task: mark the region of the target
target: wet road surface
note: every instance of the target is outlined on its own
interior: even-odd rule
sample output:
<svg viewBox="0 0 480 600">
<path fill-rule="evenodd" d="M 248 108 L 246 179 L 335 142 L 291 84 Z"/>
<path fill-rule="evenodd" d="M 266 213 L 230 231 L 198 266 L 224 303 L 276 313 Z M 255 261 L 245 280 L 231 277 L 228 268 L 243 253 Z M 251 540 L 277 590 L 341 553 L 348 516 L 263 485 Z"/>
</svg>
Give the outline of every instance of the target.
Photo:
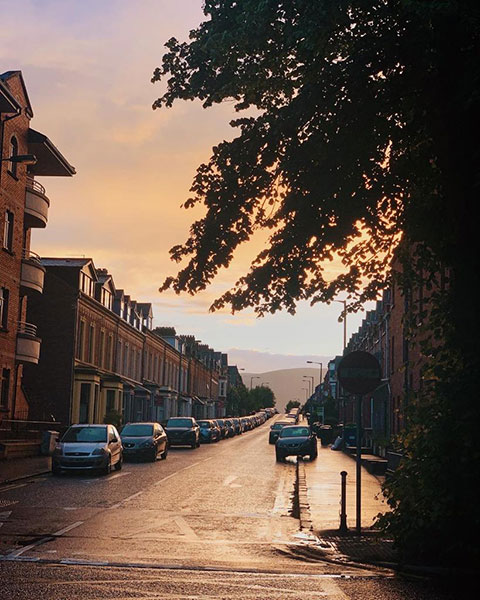
<svg viewBox="0 0 480 600">
<path fill-rule="evenodd" d="M 337 564 L 296 556 L 295 546 L 303 543 L 299 531 L 299 522 L 291 514 L 295 472 L 294 458 L 285 463 L 275 463 L 274 448 L 268 444 L 268 423 L 233 439 L 195 449 L 172 448 L 166 461 L 151 463 L 125 463 L 122 471 L 105 476 L 77 474 L 58 477 L 44 476 L 0 487 L 0 576 L 2 583 L 2 599 L 39 598 L 46 594 L 51 598 L 230 598 L 234 595 L 238 598 L 397 598 L 395 584 L 402 586 L 390 571 Z M 418 598 L 434 598 L 427 589 L 420 591 L 417 584 Z M 368 595 L 356 595 L 359 589 L 369 590 Z M 388 588 L 388 595 L 375 595 Z"/>
</svg>

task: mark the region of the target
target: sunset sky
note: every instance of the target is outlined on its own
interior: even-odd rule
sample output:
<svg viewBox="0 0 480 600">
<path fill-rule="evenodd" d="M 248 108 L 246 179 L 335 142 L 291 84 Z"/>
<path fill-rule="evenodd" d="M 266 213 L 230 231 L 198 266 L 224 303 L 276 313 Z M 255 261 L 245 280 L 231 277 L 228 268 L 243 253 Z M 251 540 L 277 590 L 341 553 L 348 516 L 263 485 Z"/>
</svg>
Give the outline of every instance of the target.
<svg viewBox="0 0 480 600">
<path fill-rule="evenodd" d="M 197 26 L 203 18 L 200 0 L 17 0 L 13 3 L 1 0 L 2 28 L 0 39 L 0 71 L 22 70 L 34 112 L 32 127 L 47 135 L 78 171 L 73 178 L 42 178 L 51 202 L 48 228 L 33 231 L 32 249 L 43 256 L 87 256 L 112 273 L 117 287 L 125 289 L 135 300 L 153 303 L 156 325 L 174 325 L 179 333 L 190 333 L 217 350 L 229 353 L 230 361 L 251 372 L 302 366 L 307 358 L 324 360 L 342 352 L 343 326 L 337 321 L 342 305 L 301 305 L 295 317 L 283 313 L 257 320 L 253 312 L 208 314 L 210 302 L 244 273 L 259 241 L 242 251 L 231 268 L 223 273 L 205 293 L 193 297 L 157 292 L 165 276 L 176 271 L 167 250 L 186 239 L 189 224 L 200 212 L 181 210 L 197 166 L 209 158 L 212 145 L 235 135 L 228 124 L 234 113 L 231 103 L 203 110 L 199 102 L 179 103 L 171 109 L 153 111 L 151 105 L 164 89 L 149 82 L 154 68 L 160 64 L 164 42 L 173 36 L 185 41 L 189 30 Z M 363 315 L 348 316 L 348 333 L 356 331 Z"/>
</svg>

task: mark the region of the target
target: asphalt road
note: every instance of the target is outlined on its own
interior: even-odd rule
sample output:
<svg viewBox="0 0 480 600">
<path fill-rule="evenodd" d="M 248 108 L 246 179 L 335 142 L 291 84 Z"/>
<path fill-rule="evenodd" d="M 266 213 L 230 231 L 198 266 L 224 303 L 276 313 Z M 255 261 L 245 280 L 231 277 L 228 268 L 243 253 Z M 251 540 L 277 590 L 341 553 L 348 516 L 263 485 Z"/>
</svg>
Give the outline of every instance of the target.
<svg viewBox="0 0 480 600">
<path fill-rule="evenodd" d="M 105 476 L 77 474 L 60 477 L 43 476 L 0 487 L 0 575 L 2 600 L 56 598 L 269 598 L 450 598 L 426 583 L 401 581 L 389 571 L 331 563 L 301 557 L 294 551 L 302 542 L 298 520 L 291 515 L 295 473 L 294 458 L 285 463 L 275 463 L 273 447 L 268 444 L 268 423 L 236 438 L 196 449 L 172 448 L 166 461 L 151 463 L 125 463 L 122 471 Z"/>
</svg>

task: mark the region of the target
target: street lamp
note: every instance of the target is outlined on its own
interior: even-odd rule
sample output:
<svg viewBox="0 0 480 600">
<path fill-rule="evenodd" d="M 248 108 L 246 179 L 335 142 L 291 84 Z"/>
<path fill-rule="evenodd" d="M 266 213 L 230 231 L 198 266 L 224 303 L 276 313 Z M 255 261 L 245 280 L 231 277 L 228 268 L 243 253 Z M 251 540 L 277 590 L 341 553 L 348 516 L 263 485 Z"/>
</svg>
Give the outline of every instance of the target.
<svg viewBox="0 0 480 600">
<path fill-rule="evenodd" d="M 316 364 L 320 365 L 320 379 L 319 383 L 322 384 L 323 369 L 323 365 L 322 362 L 312 361 L 308 360 L 310 361 L 305 361 L 309 364 Z"/>
<path fill-rule="evenodd" d="M 311 391 L 311 395 L 313 395 L 314 389 L 314 376 L 305 376 L 305 375 L 303 376 L 304 380 L 307 380 L 308 378 L 309 388 L 310 390 L 310 382 L 312 387 Z"/>
<path fill-rule="evenodd" d="M 19 154 L 17 155 L 13 155 L 8 157 L 0 158 L 0 162 L 7 162 L 18 163 L 28 165 L 34 165 L 37 163 L 37 159 L 35 155 L 31 154 Z"/>
<path fill-rule="evenodd" d="M 259 376 L 252 376 L 250 382 L 250 390 L 252 390 L 252 383 L 253 379 L 261 379 L 261 377 Z"/>
</svg>

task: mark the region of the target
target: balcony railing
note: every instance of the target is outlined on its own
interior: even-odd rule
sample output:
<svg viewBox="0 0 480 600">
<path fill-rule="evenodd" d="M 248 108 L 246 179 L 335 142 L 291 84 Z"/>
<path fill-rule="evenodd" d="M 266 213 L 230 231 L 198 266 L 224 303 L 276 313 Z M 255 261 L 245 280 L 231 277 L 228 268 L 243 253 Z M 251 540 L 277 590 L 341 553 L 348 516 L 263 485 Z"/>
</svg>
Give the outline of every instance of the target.
<svg viewBox="0 0 480 600">
<path fill-rule="evenodd" d="M 22 294 L 28 294 L 32 292 L 36 292 L 43 293 L 45 269 L 41 263 L 40 257 L 35 253 L 27 249 L 23 249 L 22 256 L 21 281 L 21 290 Z"/>
<path fill-rule="evenodd" d="M 41 341 L 37 336 L 37 327 L 33 324 L 25 322 L 19 322 L 17 332 L 16 355 L 16 360 L 21 363 L 30 363 L 37 364 L 39 360 Z"/>
<path fill-rule="evenodd" d="M 25 226 L 29 228 L 45 228 L 48 220 L 48 212 L 50 201 L 46 195 L 46 191 L 43 185 L 31 178 L 27 176 L 26 185 L 25 214 Z"/>
<path fill-rule="evenodd" d="M 46 191 L 43 185 L 41 184 L 37 181 L 30 177 L 27 177 L 26 182 L 27 188 L 28 188 L 41 194 L 45 196 L 46 196 Z"/>
<path fill-rule="evenodd" d="M 37 326 L 33 324 L 26 322 L 19 322 L 18 325 L 18 334 L 22 334 L 28 336 L 36 337 L 37 333 Z"/>
</svg>

